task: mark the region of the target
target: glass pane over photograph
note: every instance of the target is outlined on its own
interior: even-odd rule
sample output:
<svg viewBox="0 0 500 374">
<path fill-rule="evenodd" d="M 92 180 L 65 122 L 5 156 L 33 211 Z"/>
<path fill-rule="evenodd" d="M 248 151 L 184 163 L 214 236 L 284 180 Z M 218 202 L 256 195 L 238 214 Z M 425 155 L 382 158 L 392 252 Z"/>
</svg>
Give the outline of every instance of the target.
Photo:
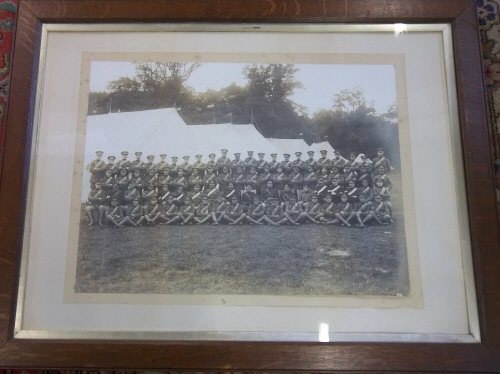
<svg viewBox="0 0 500 374">
<path fill-rule="evenodd" d="M 448 25 L 409 25 L 407 34 L 394 33 L 394 25 L 371 25 L 363 29 L 335 26 L 260 25 L 257 31 L 242 31 L 238 25 L 156 25 L 153 30 L 106 24 L 97 29 L 81 25 L 50 25 L 42 35 L 42 50 L 32 162 L 16 332 L 19 338 L 58 337 L 62 338 L 300 340 L 325 340 L 360 341 L 478 341 L 467 223 L 456 97 Z"/>
</svg>

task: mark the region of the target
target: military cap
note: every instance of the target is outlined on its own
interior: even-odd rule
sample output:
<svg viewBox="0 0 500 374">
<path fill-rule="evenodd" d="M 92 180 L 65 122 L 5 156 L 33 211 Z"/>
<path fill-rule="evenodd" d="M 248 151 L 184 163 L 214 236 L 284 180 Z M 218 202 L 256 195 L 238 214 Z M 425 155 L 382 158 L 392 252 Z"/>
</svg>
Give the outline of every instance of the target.
<svg viewBox="0 0 500 374">
<path fill-rule="evenodd" d="M 211 153 L 207 156 L 211 157 L 209 156 L 214 156 L 215 158 L 216 154 L 215 153 Z"/>
<path fill-rule="evenodd" d="M 380 148 L 376 148 L 376 151 L 380 151 L 384 152 L 384 149 L 379 147 Z"/>
<path fill-rule="evenodd" d="M 96 151 L 96 153 L 95 151 L 96 155 L 102 155 L 105 153 L 102 151 Z"/>
<path fill-rule="evenodd" d="M 297 156 L 302 155 L 302 152 L 295 152 L 296 157 Z"/>
<path fill-rule="evenodd" d="M 266 154 L 264 153 L 260 152 L 262 153 L 258 153 L 258 156 L 263 156 Z"/>
<path fill-rule="evenodd" d="M 154 155 L 149 155 L 148 154 L 147 159 L 154 159 Z"/>
<path fill-rule="evenodd" d="M 112 155 L 111 155 L 107 157 L 108 160 L 112 160 L 110 159 L 115 160 L 116 158 L 116 157 Z"/>
<path fill-rule="evenodd" d="M 222 151 L 220 152 L 228 152 L 228 150 L 224 148 L 220 150 Z"/>
<path fill-rule="evenodd" d="M 315 152 L 311 150 L 312 151 L 308 151 L 307 154 L 309 155 L 313 155 Z"/>
<path fill-rule="evenodd" d="M 164 158 L 168 155 L 165 154 L 160 154 L 160 157 Z"/>
<path fill-rule="evenodd" d="M 176 156 L 172 156 L 171 159 L 173 159 L 177 160 L 179 158 Z"/>
<path fill-rule="evenodd" d="M 354 152 L 350 152 L 349 155 L 356 155 L 356 153 Z"/>
<path fill-rule="evenodd" d="M 283 156 L 287 156 L 290 157 L 290 154 L 288 153 L 284 153 Z"/>
<path fill-rule="evenodd" d="M 277 157 L 277 153 L 273 153 L 269 155 L 272 157 Z"/>
<path fill-rule="evenodd" d="M 195 157 L 197 158 L 201 158 L 204 157 L 200 154 L 196 154 Z"/>
<path fill-rule="evenodd" d="M 185 155 L 184 157 L 183 155 L 183 159 L 188 159 L 191 157 L 189 155 Z"/>
<path fill-rule="evenodd" d="M 235 153 L 233 154 L 235 155 L 241 155 L 241 153 L 237 152 Z"/>
<path fill-rule="evenodd" d="M 340 154 L 340 150 L 335 150 L 334 153 L 336 154 Z"/>
<path fill-rule="evenodd" d="M 320 150 L 320 153 L 325 154 L 329 151 L 322 149 L 324 150 Z"/>
<path fill-rule="evenodd" d="M 121 155 L 127 155 L 130 153 L 127 151 L 123 151 L 122 150 Z"/>
<path fill-rule="evenodd" d="M 253 151 L 247 151 L 248 154 L 252 154 L 255 152 Z"/>
<path fill-rule="evenodd" d="M 138 156 L 142 155 L 142 152 L 139 151 L 134 153 L 136 154 L 134 155 Z"/>
</svg>

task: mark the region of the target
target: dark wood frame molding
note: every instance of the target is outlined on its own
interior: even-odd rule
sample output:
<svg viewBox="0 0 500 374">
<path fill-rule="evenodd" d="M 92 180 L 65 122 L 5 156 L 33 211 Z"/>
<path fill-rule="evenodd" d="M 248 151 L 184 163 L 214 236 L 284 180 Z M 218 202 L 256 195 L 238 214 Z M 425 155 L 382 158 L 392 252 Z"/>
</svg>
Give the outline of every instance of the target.
<svg viewBox="0 0 500 374">
<path fill-rule="evenodd" d="M 211 371 L 217 370 L 366 371 L 469 371 L 500 372 L 500 243 L 496 210 L 490 129 L 488 125 L 476 15 L 473 0 L 178 0 L 90 0 L 20 0 L 15 45 L 5 142 L 5 152 L 0 189 L 0 367 L 157 369 Z M 157 22 L 175 22 L 378 23 L 424 23 L 446 22 L 452 24 L 468 204 L 482 343 L 473 344 L 375 343 L 323 343 L 166 341 L 104 341 L 24 340 L 12 338 L 26 195 L 25 190 L 30 148 L 40 30 L 43 23 L 62 23 Z"/>
</svg>

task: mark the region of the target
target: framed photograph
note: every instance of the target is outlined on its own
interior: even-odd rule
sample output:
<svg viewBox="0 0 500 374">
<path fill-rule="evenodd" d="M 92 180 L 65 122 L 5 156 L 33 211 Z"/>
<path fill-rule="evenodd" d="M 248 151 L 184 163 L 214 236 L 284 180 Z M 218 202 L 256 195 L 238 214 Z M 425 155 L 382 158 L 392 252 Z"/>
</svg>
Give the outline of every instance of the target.
<svg viewBox="0 0 500 374">
<path fill-rule="evenodd" d="M 177 3 L 134 1 L 126 9 L 115 1 L 20 1 L 0 198 L 2 225 L 2 340 L 0 359 L 1 366 L 231 370 L 495 371 L 500 369 L 500 339 L 498 294 L 500 255 L 491 153 L 474 6 L 473 1 L 379 1 L 281 2 L 268 9 L 268 3 L 197 1 Z"/>
</svg>

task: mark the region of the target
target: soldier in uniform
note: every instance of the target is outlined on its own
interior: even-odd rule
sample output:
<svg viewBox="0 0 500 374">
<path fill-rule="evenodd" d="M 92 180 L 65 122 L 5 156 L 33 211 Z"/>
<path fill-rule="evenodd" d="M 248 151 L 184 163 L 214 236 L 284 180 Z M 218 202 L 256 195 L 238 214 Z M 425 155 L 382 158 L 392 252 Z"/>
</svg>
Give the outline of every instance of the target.
<svg viewBox="0 0 500 374">
<path fill-rule="evenodd" d="M 172 178 L 176 178 L 178 174 L 179 166 L 177 163 L 179 157 L 173 156 L 171 158 L 171 164 L 169 169 L 170 173 L 170 175 Z"/>
<path fill-rule="evenodd" d="M 205 223 L 210 219 L 212 218 L 211 211 L 211 205 L 207 197 L 205 195 L 202 199 L 201 203 L 196 207 L 195 212 L 194 220 L 197 224 L 201 224 Z"/>
<path fill-rule="evenodd" d="M 224 166 L 217 176 L 217 182 L 219 185 L 220 189 L 223 189 L 227 187 L 228 183 L 232 181 L 232 176 L 229 168 L 230 167 Z"/>
<path fill-rule="evenodd" d="M 308 156 L 308 159 L 304 161 L 304 168 L 308 168 L 310 165 L 315 171 L 317 168 L 317 162 L 314 158 L 315 152 L 311 150 L 307 152 Z"/>
<path fill-rule="evenodd" d="M 292 224 L 296 225 L 300 225 L 301 224 L 297 221 L 300 215 L 303 211 L 302 206 L 298 201 L 297 203 L 297 199 L 294 195 L 290 195 L 288 200 L 284 203 L 284 215 Z"/>
<path fill-rule="evenodd" d="M 109 224 L 111 224 L 115 227 L 123 227 L 120 222 L 122 221 L 123 217 L 122 209 L 117 200 L 113 199 L 112 201 L 111 199 L 111 205 L 107 206 L 106 205 L 104 216 L 105 214 L 105 222 Z"/>
<path fill-rule="evenodd" d="M 138 226 L 143 222 L 144 218 L 144 209 L 140 204 L 139 198 L 135 198 L 132 202 L 132 205 L 127 214 L 121 221 L 120 224 L 121 225 L 129 224 L 133 226 Z"/>
<path fill-rule="evenodd" d="M 234 172 L 232 179 L 233 184 L 235 188 L 239 191 L 241 191 L 244 187 L 246 180 L 245 176 L 243 172 L 243 167 L 239 166 L 237 166 Z"/>
<path fill-rule="evenodd" d="M 192 220 L 193 220 L 195 214 L 196 208 L 192 201 L 190 197 L 186 195 L 184 198 L 184 204 L 179 207 L 179 215 L 182 219 L 182 220 L 179 225 L 184 225 L 188 223 Z"/>
<path fill-rule="evenodd" d="M 374 198 L 374 208 L 373 213 L 374 211 L 373 217 L 379 224 L 383 225 L 387 225 L 392 222 L 391 215 L 391 211 L 387 205 L 387 202 L 383 201 L 383 198 L 379 195 L 375 195 Z"/>
<path fill-rule="evenodd" d="M 332 160 L 331 164 L 339 169 L 342 169 L 345 164 L 345 160 L 341 157 L 341 154 L 339 150 L 335 150 L 334 152 L 334 156 L 336 156 Z"/>
<path fill-rule="evenodd" d="M 275 153 L 273 153 L 269 156 L 271 156 L 271 160 L 268 164 L 270 170 L 273 174 L 276 170 L 276 169 L 280 164 L 281 163 L 277 161 L 277 154 Z"/>
<path fill-rule="evenodd" d="M 178 167 L 183 169 L 186 175 L 188 175 L 191 173 L 192 167 L 189 163 L 190 157 L 189 155 L 185 155 L 184 157 L 183 155 L 183 163 Z"/>
<path fill-rule="evenodd" d="M 350 220 L 355 217 L 355 212 L 352 204 L 348 200 L 348 196 L 346 192 L 341 195 L 341 201 L 337 204 L 335 216 L 338 220 L 341 226 L 351 227 Z"/>
<path fill-rule="evenodd" d="M 112 155 L 111 155 L 107 157 L 108 161 L 108 162 L 106 165 L 106 170 L 111 170 L 113 176 L 115 176 L 118 172 L 118 166 L 116 162 L 115 164 L 116 157 Z"/>
<path fill-rule="evenodd" d="M 360 203 L 356 211 L 356 217 L 358 222 L 358 226 L 361 227 L 365 227 L 365 223 L 369 221 L 369 220 L 373 218 L 374 211 L 374 207 L 372 202 L 369 200 L 367 198 L 364 194 L 359 195 Z"/>
<path fill-rule="evenodd" d="M 278 226 L 288 221 L 288 217 L 285 217 L 285 213 L 283 209 L 279 204 L 279 200 L 275 198 L 271 198 L 268 202 L 265 207 L 265 214 L 262 219 L 268 223 L 274 226 Z"/>
<path fill-rule="evenodd" d="M 240 193 L 240 197 L 239 201 L 248 207 L 252 202 L 253 200 L 257 195 L 256 191 L 253 185 L 248 183 L 246 185 L 245 183 L 245 188 Z"/>
<path fill-rule="evenodd" d="M 263 172 L 259 175 L 259 192 L 266 188 L 267 182 L 268 180 L 272 179 L 274 180 L 273 174 L 271 173 L 270 166 L 265 164 Z"/>
<path fill-rule="evenodd" d="M 145 158 L 148 160 L 144 163 L 143 167 L 144 169 L 144 174 L 146 174 L 151 168 L 155 168 L 154 159 L 154 155 L 149 155 Z"/>
<path fill-rule="evenodd" d="M 199 205 L 201 203 L 202 199 L 205 195 L 203 191 L 202 193 L 201 186 L 201 184 L 194 184 L 192 187 L 192 191 L 188 191 L 186 192 L 187 196 L 190 196 L 192 201 L 195 206 Z"/>
<path fill-rule="evenodd" d="M 128 151 L 122 151 L 121 154 L 122 159 L 116 162 L 117 168 L 118 169 L 124 169 L 128 172 L 131 166 L 130 160 L 129 162 L 128 159 Z"/>
<path fill-rule="evenodd" d="M 234 154 L 234 160 L 230 161 L 230 167 L 233 172 L 236 171 L 236 170 L 238 167 L 243 169 L 245 168 L 245 164 L 243 160 L 240 158 L 241 154 L 242 153 L 237 152 L 235 153 Z M 222 167 L 218 170 L 220 171 L 224 168 Z"/>
<path fill-rule="evenodd" d="M 218 225 L 225 213 L 226 207 L 229 204 L 223 196 L 219 196 L 218 198 L 213 201 L 212 205 L 211 214 L 213 222 L 214 225 Z"/>
<path fill-rule="evenodd" d="M 169 165 L 166 161 L 167 154 L 160 154 L 160 160 L 155 166 L 158 172 L 162 172 L 163 170 L 168 168 L 169 166 Z"/>
<path fill-rule="evenodd" d="M 330 224 L 334 224 L 338 223 L 338 219 L 336 219 L 335 212 L 335 204 L 332 200 L 332 196 L 330 195 L 325 195 L 323 199 L 323 204 L 321 204 L 321 211 L 322 209 L 323 216 L 319 219 L 321 223 Z"/>
<path fill-rule="evenodd" d="M 207 161 L 206 167 L 211 166 L 215 169 L 216 167 L 216 155 L 215 153 L 211 153 L 207 156 L 209 157 L 208 163 Z"/>
<path fill-rule="evenodd" d="M 201 169 L 193 168 L 190 175 L 189 176 L 187 182 L 188 180 L 188 188 L 192 190 L 194 185 L 202 185 L 203 183 L 203 178 L 200 174 L 200 170 Z"/>
<path fill-rule="evenodd" d="M 147 224 L 156 224 L 159 220 L 161 216 L 162 213 L 160 204 L 158 204 L 158 201 L 156 197 L 152 197 L 149 203 L 145 206 L 144 211 L 144 220 L 145 218 Z"/>
<path fill-rule="evenodd" d="M 303 183 L 308 185 L 313 190 L 316 186 L 318 178 L 318 176 L 314 169 L 313 165 L 308 165 L 305 172 L 303 180 Z"/>
<path fill-rule="evenodd" d="M 381 166 L 384 166 L 387 173 L 391 171 L 391 165 L 389 160 L 385 155 L 385 151 L 381 148 L 377 148 L 377 157 L 375 157 L 372 161 L 373 168 L 376 169 Z"/>
<path fill-rule="evenodd" d="M 265 153 L 260 152 L 262 153 L 258 153 L 258 159 L 256 165 L 256 169 L 258 173 L 262 173 L 264 171 L 264 167 L 268 164 L 266 160 L 264 159 Z"/>
<path fill-rule="evenodd" d="M 259 196 L 255 195 L 251 203 L 247 206 L 246 220 L 250 222 L 251 225 L 254 224 L 262 225 L 262 222 L 265 211 L 264 207 L 260 200 Z"/>
<path fill-rule="evenodd" d="M 206 171 L 204 176 L 203 179 L 203 185 L 205 188 L 209 186 L 210 181 L 212 181 L 216 182 L 217 180 L 217 175 L 213 166 L 209 165 L 207 165 Z"/>
<path fill-rule="evenodd" d="M 219 198 L 220 194 L 221 196 L 220 191 L 215 181 L 213 180 L 209 182 L 208 187 L 206 187 L 204 193 L 205 195 L 211 202 L 214 201 Z"/>
<path fill-rule="evenodd" d="M 317 167 L 318 169 L 322 168 L 326 168 L 328 172 L 328 170 L 331 165 L 330 163 L 331 163 L 327 156 L 328 151 L 326 150 L 321 150 L 320 152 L 321 156 L 317 161 Z"/>
<path fill-rule="evenodd" d="M 273 179 L 269 179 L 266 183 L 266 187 L 260 191 L 260 195 L 261 199 L 265 202 L 267 202 L 272 199 L 279 199 L 279 195 L 278 191 L 274 185 Z"/>
<path fill-rule="evenodd" d="M 350 165 L 351 171 L 358 171 L 359 165 L 357 161 L 356 160 L 357 156 L 355 152 L 350 152 L 349 154 L 349 158 L 345 164 L 346 167 Z"/>
<path fill-rule="evenodd" d="M 129 181 L 128 186 L 132 186 L 138 189 L 138 190 L 142 190 L 145 185 L 143 178 L 141 176 L 141 171 L 137 169 L 135 170 L 134 170 L 132 178 Z"/>
<path fill-rule="evenodd" d="M 253 189 L 256 189 L 258 187 L 259 183 L 259 176 L 257 172 L 257 170 L 255 166 L 250 166 L 249 169 L 248 173 L 245 177 L 245 184 L 249 184 L 251 185 Z"/>
<path fill-rule="evenodd" d="M 103 152 L 101 151 L 97 151 L 96 154 L 96 159 L 90 162 L 87 168 L 90 174 L 90 184 L 91 188 L 95 187 L 96 183 L 102 179 L 105 173 L 106 167 L 106 163 L 102 160 Z"/>
<path fill-rule="evenodd" d="M 231 161 L 227 156 L 228 150 L 226 149 L 221 149 L 221 157 L 217 159 L 216 164 L 217 170 L 223 169 L 221 168 L 224 166 L 229 166 L 231 165 Z"/>
<path fill-rule="evenodd" d="M 333 202 L 337 204 L 338 203 L 340 202 L 340 198 L 344 190 L 343 186 L 340 182 L 340 178 L 337 176 L 332 179 L 331 187 L 332 188 L 327 191 L 331 194 Z"/>
<path fill-rule="evenodd" d="M 244 206 L 238 200 L 237 196 L 232 196 L 230 201 L 232 202 L 226 206 L 225 212 L 222 218 L 226 221 L 231 225 L 237 224 L 241 222 L 245 219 L 246 215 L 244 212 Z"/>
<path fill-rule="evenodd" d="M 281 166 L 276 167 L 276 172 L 273 176 L 273 179 L 278 190 L 282 190 L 285 184 L 289 184 L 290 180 L 289 176 L 286 174 Z"/>
<path fill-rule="evenodd" d="M 295 152 L 296 159 L 293 161 L 292 162 L 292 168 L 296 166 L 300 169 L 298 170 L 301 171 L 304 169 L 304 164 L 302 160 L 301 161 L 302 152 Z"/>
<path fill-rule="evenodd" d="M 319 196 L 320 201 L 323 201 L 324 197 L 328 195 L 328 196 L 332 197 L 328 190 L 329 187 L 328 186 L 325 182 L 324 178 L 321 175 L 318 179 L 316 187 L 313 193 Z"/>
<path fill-rule="evenodd" d="M 232 197 L 237 196 L 238 196 L 238 191 L 235 189 L 234 184 L 233 182 L 230 182 L 227 186 L 225 190 L 221 191 L 222 196 L 225 200 L 229 201 Z"/>
<path fill-rule="evenodd" d="M 119 171 L 119 172 L 115 179 L 115 183 L 119 185 L 120 188 L 123 192 L 128 187 L 129 179 L 129 177 L 128 172 L 126 168 L 121 168 Z"/>
<path fill-rule="evenodd" d="M 283 155 L 284 159 L 280 164 L 286 174 L 290 174 L 292 171 L 292 163 L 290 160 L 291 155 L 287 153 L 284 153 Z"/>
<path fill-rule="evenodd" d="M 303 176 L 298 165 L 294 165 L 292 171 L 289 176 L 290 180 L 290 185 L 292 189 L 296 192 L 298 192 L 302 190 L 303 186 Z"/>
<path fill-rule="evenodd" d="M 174 220 L 171 222 L 174 222 L 179 213 L 178 206 L 174 201 L 174 196 L 170 195 L 168 196 L 167 196 L 165 204 L 163 206 L 163 211 L 161 217 L 162 220 L 164 221 L 163 224 L 168 224 L 169 221 Z"/>
<path fill-rule="evenodd" d="M 206 167 L 206 166 L 201 160 L 203 156 L 200 154 L 196 154 L 195 156 L 196 160 L 192 165 L 192 169 L 198 169 L 198 170 L 201 176 L 204 171 L 205 171 Z"/>
<path fill-rule="evenodd" d="M 177 176 L 178 177 L 174 178 L 172 185 L 173 183 L 174 188 L 181 186 L 186 190 L 188 187 L 188 179 L 185 174 L 184 171 L 184 169 L 180 168 L 179 168 L 177 172 Z"/>
<path fill-rule="evenodd" d="M 101 182 L 96 182 L 94 188 L 90 192 L 87 199 L 87 205 L 85 209 L 88 219 L 89 220 L 88 225 L 91 226 L 94 224 L 94 212 L 98 211 L 97 212 L 98 217 L 99 225 L 102 225 L 102 212 L 106 197 L 106 192 L 102 188 Z"/>
<path fill-rule="evenodd" d="M 142 175 L 142 173 L 144 169 L 144 164 L 142 160 L 141 161 L 142 153 L 143 152 L 138 152 L 140 151 L 136 152 L 135 153 L 136 158 L 135 160 L 131 162 L 130 169 L 130 170 L 133 174 L 135 171 L 139 171 L 139 175 L 143 176 Z"/>
<path fill-rule="evenodd" d="M 257 165 L 257 159 L 256 161 L 253 157 L 253 151 L 247 151 L 247 157 L 244 161 L 246 167 L 255 166 Z"/>
</svg>

